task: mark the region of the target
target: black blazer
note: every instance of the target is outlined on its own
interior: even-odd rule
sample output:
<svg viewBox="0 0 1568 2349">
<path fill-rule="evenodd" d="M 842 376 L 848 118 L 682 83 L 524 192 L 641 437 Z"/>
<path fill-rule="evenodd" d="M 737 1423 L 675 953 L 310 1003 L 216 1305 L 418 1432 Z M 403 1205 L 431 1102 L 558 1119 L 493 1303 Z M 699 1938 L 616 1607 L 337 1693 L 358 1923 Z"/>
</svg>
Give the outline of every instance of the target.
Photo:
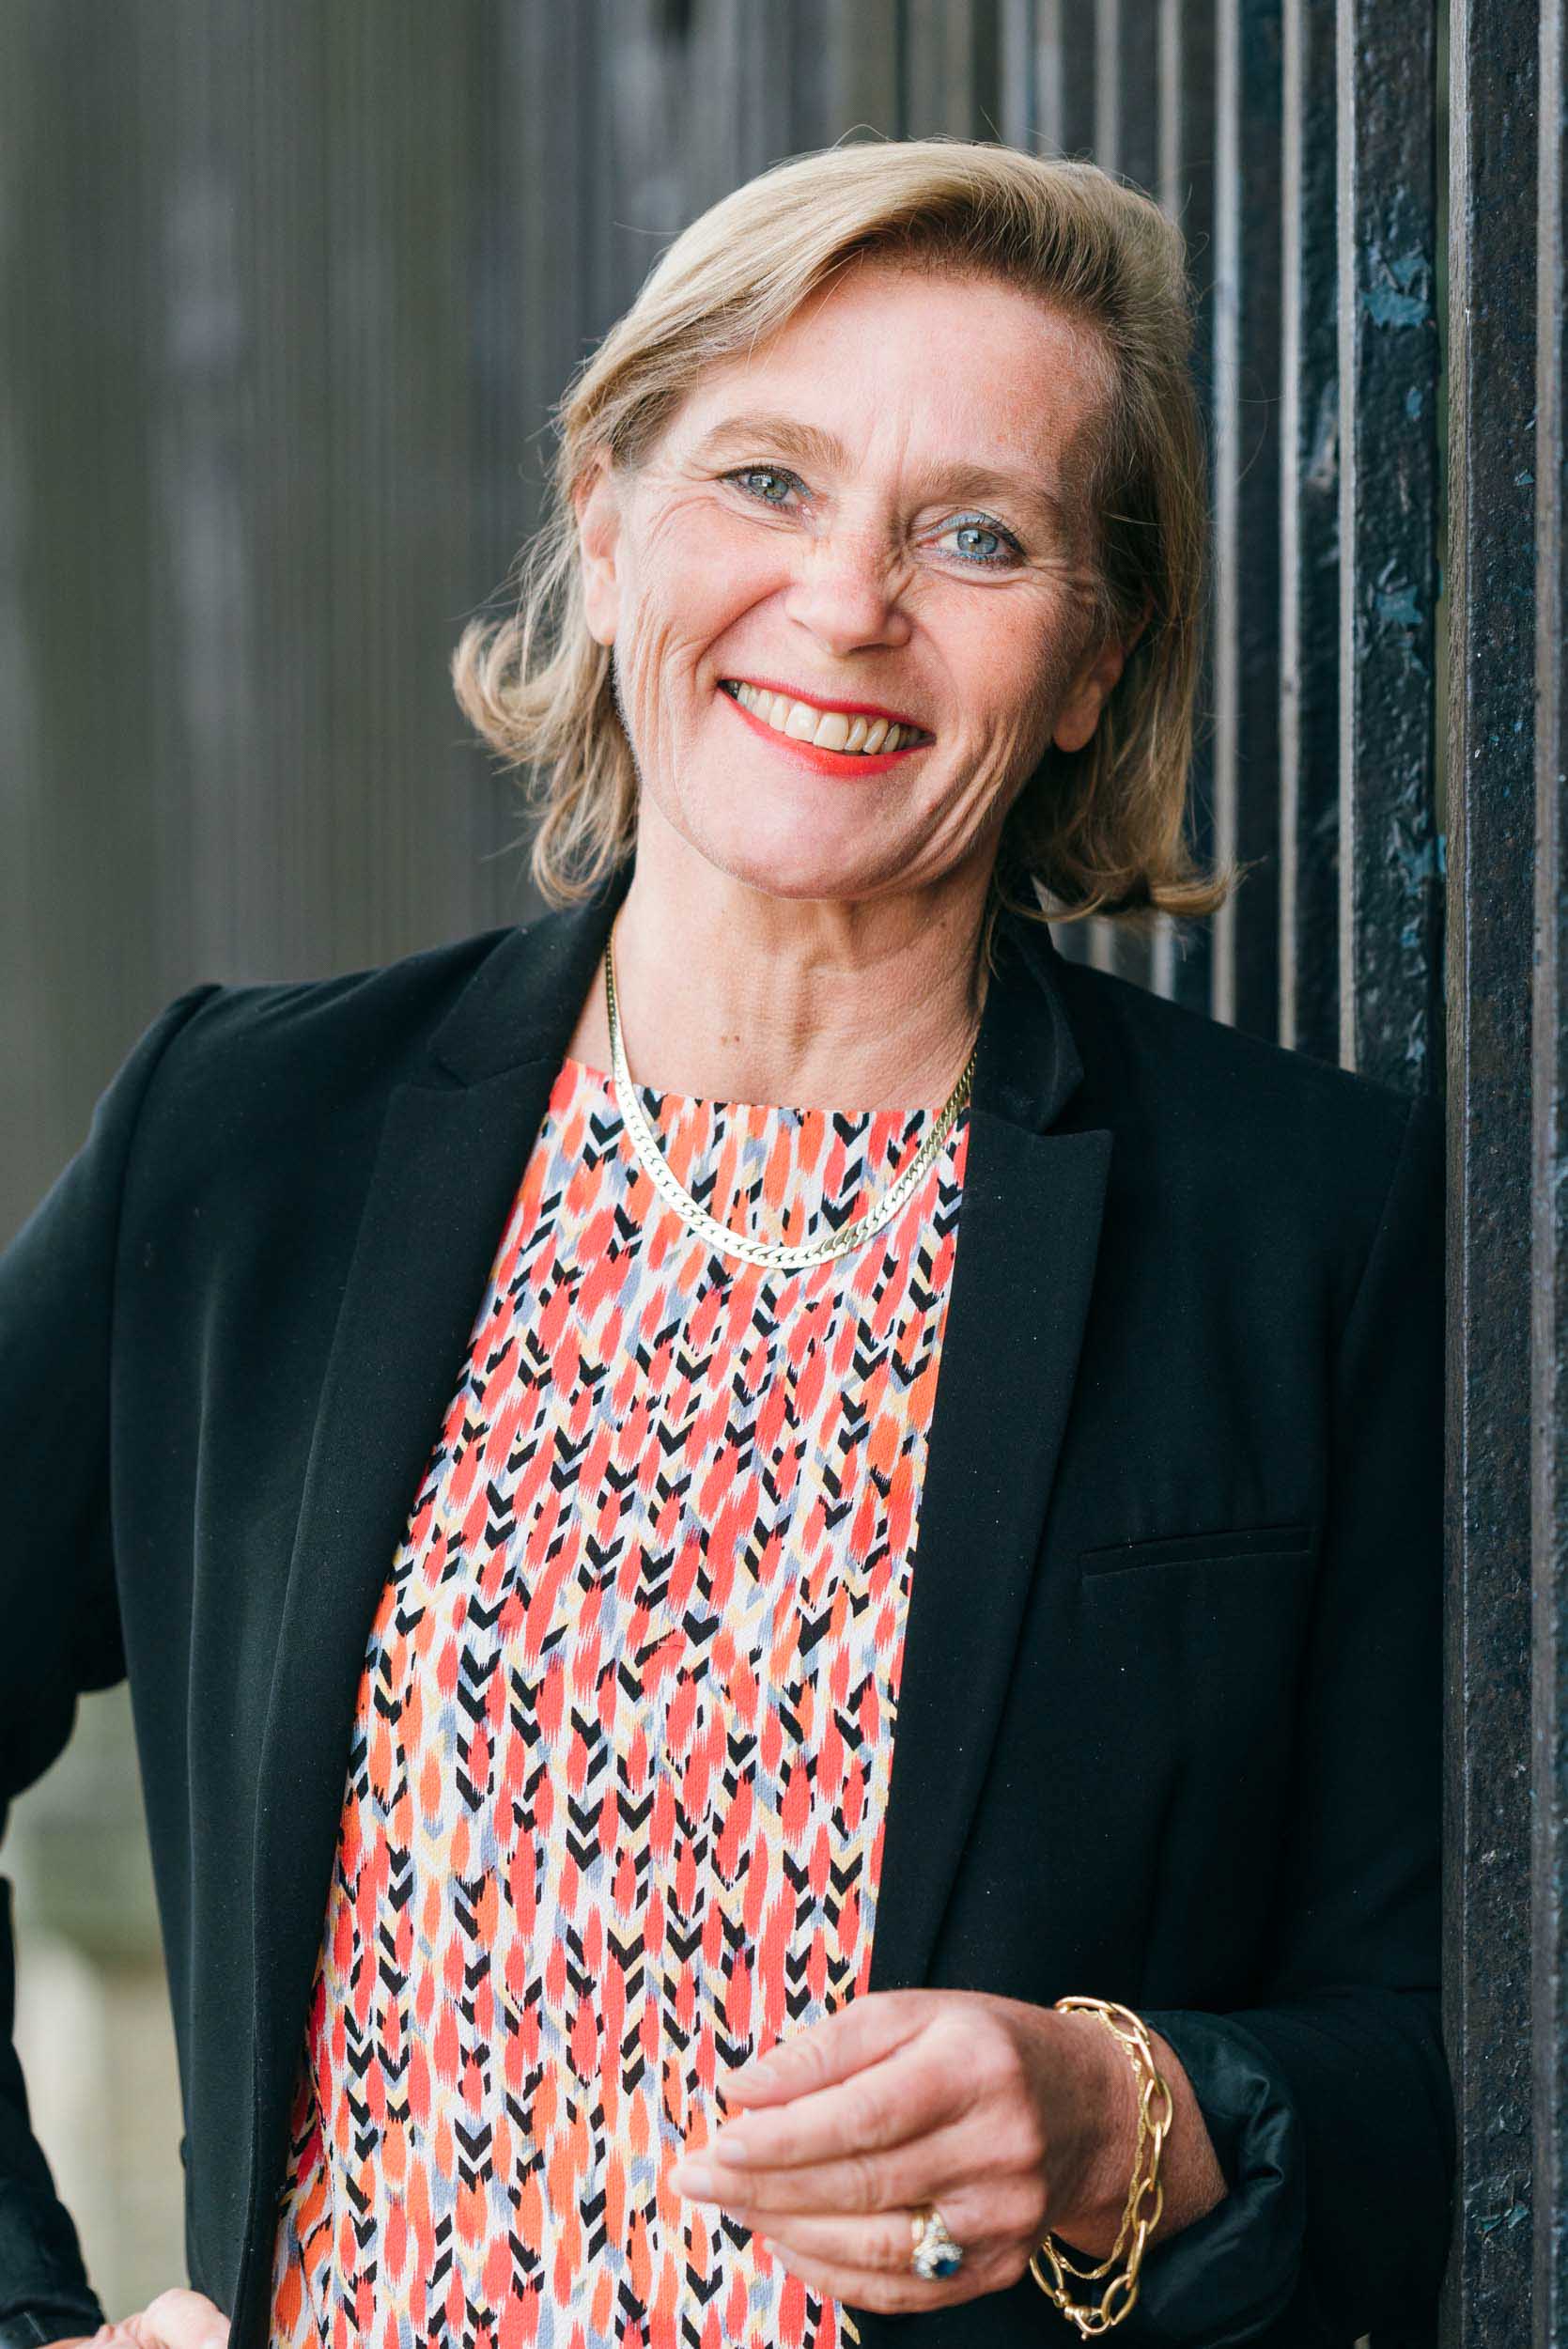
<svg viewBox="0 0 1568 2349">
<path fill-rule="evenodd" d="M 974 1081 L 970 1155 L 914 1568 L 870 1984 L 977 1987 L 1041 2002 L 1086 1991 L 1132 2004 L 1171 2039 L 1192 2078 L 1233 2189 L 1219 2210 L 1153 2253 L 1123 2342 L 1344 2349 L 1363 2330 L 1421 2336 L 1445 2258 L 1452 2121 L 1437 2017 L 1442 1216 L 1439 1120 L 1432 1105 L 1251 1038 L 1060 956 L 1043 928 L 1005 918 Z M 101 1099 L 85 1144 L 0 1263 L 0 1408 L 12 1529 L 0 1552 L 0 1796 L 34 1780 L 68 1739 L 77 1692 L 130 1675 L 183 2082 L 190 2276 L 234 2321 L 235 2349 L 262 2342 L 288 2107 L 331 1874 L 358 1675 L 375 1607 L 458 1375 L 505 1217 L 627 876 L 584 907 L 330 982 L 193 989 L 155 1021 Z M 100 2320 L 0 2037 L 0 2314 L 28 2307 L 90 2329 Z M 1028 2277 L 1008 2292 L 907 2321 L 857 2315 L 866 2349 L 908 2338 L 942 2349 L 1077 2341 Z M 0 1932 L 0 2017 L 9 2016 L 9 1929 Z"/>
</svg>

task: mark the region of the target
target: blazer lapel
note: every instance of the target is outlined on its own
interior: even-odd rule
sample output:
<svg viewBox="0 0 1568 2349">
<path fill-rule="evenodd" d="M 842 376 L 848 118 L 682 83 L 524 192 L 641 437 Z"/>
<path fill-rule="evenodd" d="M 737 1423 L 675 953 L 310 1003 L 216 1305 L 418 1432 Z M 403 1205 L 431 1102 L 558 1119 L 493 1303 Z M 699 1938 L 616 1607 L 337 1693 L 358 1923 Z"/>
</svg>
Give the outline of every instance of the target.
<svg viewBox="0 0 1568 2349">
<path fill-rule="evenodd" d="M 873 1990 L 924 1983 L 986 1771 L 1013 1663 L 1074 1386 L 1098 1244 L 1112 1136 L 1106 1130 L 1045 1133 L 1081 1080 L 1081 1069 L 1054 978 L 1056 949 L 1042 927 L 1014 918 L 1001 924 L 1001 963 L 987 995 L 973 1089 L 964 1192 L 916 1541 L 868 1986 Z"/>
<path fill-rule="evenodd" d="M 248 2227 L 234 2318 L 235 2349 L 265 2339 L 275 2196 L 287 2157 L 288 2114 L 335 1853 L 357 1689 L 371 1623 L 462 1365 L 512 1202 L 629 870 L 625 867 L 588 906 L 508 934 L 484 964 L 433 1041 L 428 1078 L 400 1084 L 391 1096 L 332 1344 L 293 1548 L 260 1764 L 254 1867 L 255 1968 L 254 2091 Z"/>
</svg>

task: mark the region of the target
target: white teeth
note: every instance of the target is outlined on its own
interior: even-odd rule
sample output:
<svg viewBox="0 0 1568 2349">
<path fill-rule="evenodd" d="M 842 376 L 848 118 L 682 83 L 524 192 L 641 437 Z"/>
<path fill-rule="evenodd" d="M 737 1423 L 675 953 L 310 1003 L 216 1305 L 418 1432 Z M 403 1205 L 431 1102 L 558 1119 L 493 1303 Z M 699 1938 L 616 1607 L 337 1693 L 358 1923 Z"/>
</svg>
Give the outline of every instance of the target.
<svg viewBox="0 0 1568 2349">
<path fill-rule="evenodd" d="M 741 681 L 733 681 L 736 697 L 754 714 L 789 738 L 836 751 L 871 753 L 894 750 L 916 739 L 919 730 L 840 711 L 820 708 Z"/>
</svg>

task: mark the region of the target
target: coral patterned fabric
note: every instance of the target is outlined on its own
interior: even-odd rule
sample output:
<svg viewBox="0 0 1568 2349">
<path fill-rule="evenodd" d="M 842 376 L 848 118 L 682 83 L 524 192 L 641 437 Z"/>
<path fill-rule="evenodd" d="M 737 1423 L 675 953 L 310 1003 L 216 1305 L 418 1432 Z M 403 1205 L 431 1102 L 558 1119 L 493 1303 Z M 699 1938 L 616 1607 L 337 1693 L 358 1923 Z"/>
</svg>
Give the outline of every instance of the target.
<svg viewBox="0 0 1568 2349">
<path fill-rule="evenodd" d="M 632 1154 L 607 1075 L 566 1059 L 525 1168 L 454 1394 L 374 1621 L 358 1692 L 339 1841 L 296 2093 L 273 2261 L 272 2341 L 289 2349 L 835 2349 L 840 2312 L 715 2208 L 682 2201 L 667 2171 L 723 2117 L 715 2092 L 745 2058 L 820 2019 L 867 1984 L 915 1534 L 969 1138 L 962 1115 L 913 1198 L 868 1244 L 806 1272 L 770 1276 L 711 1253 L 659 1197 Z M 932 1112 L 823 1113 L 644 1091 L 640 1095 L 676 1175 L 729 1228 L 796 1244 L 863 1212 L 916 1153 Z"/>
</svg>

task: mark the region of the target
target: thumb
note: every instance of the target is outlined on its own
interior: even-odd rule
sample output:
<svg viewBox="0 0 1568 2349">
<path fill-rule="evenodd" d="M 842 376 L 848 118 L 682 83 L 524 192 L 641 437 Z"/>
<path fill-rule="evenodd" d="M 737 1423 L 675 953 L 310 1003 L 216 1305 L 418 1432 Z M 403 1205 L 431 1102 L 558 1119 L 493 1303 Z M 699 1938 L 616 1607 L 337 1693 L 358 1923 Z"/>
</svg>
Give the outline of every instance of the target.
<svg viewBox="0 0 1568 2349">
<path fill-rule="evenodd" d="M 193 2291 L 176 2288 L 159 2295 L 144 2310 L 116 2328 L 104 2349 L 116 2349 L 121 2336 L 139 2349 L 227 2349 L 230 2323 L 208 2297 Z"/>
</svg>

